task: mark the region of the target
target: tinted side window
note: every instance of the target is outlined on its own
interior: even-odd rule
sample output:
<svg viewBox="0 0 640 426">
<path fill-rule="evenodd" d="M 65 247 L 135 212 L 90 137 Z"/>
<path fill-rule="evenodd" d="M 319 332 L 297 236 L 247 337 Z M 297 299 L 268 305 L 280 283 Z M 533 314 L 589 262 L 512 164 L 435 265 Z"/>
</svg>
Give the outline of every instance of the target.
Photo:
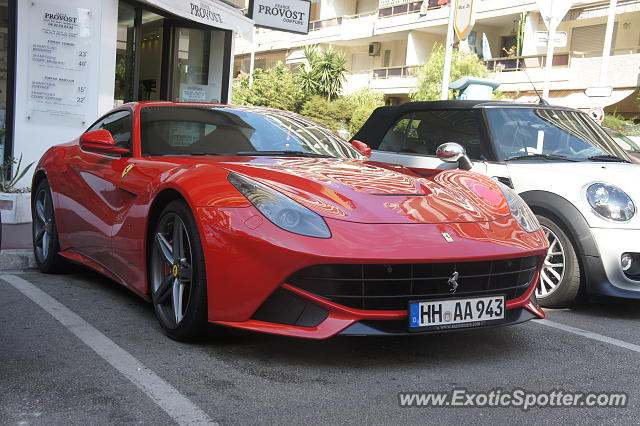
<svg viewBox="0 0 640 426">
<path fill-rule="evenodd" d="M 112 135 L 117 146 L 131 149 L 131 136 L 132 122 L 131 113 L 128 111 L 119 111 L 105 117 L 97 122 L 86 131 L 91 131 L 101 129 L 108 130 Z"/>
<path fill-rule="evenodd" d="M 477 160 L 488 160 L 488 151 L 480 136 L 479 122 L 474 111 L 468 110 L 435 110 L 411 113 L 404 116 L 387 132 L 378 150 L 427 155 L 434 155 L 438 146 L 447 142 L 456 142 L 465 147 L 470 158 Z"/>
</svg>

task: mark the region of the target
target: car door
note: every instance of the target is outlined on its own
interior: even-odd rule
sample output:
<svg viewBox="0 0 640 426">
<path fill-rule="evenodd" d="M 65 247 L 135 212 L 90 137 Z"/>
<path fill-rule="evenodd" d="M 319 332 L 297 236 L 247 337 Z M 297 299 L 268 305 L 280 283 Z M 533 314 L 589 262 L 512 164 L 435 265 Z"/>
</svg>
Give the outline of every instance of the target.
<svg viewBox="0 0 640 426">
<path fill-rule="evenodd" d="M 469 110 L 427 110 L 407 113 L 402 116 L 387 130 L 378 147 L 374 147 L 371 158 L 377 161 L 398 164 L 414 169 L 450 169 L 458 167 L 456 163 L 445 163 L 438 158 L 435 153 L 438 146 L 447 142 L 456 142 L 462 145 L 473 162 L 472 170 L 482 173 L 486 173 L 486 161 L 490 159 L 490 152 L 481 131 L 479 117 L 477 111 Z"/>
<path fill-rule="evenodd" d="M 122 203 L 123 195 L 113 183 L 121 175 L 129 160 L 129 156 L 115 156 L 81 150 L 79 145 L 72 150 L 73 154 L 69 157 L 59 185 L 60 207 L 66 212 L 61 217 L 66 236 L 65 242 L 68 247 L 62 248 L 80 252 L 104 267 L 108 267 L 111 250 L 110 240 L 118 206 Z M 86 131 L 102 129 L 109 130 L 118 146 L 131 148 L 132 112 L 128 109 L 122 109 L 101 118 Z"/>
</svg>

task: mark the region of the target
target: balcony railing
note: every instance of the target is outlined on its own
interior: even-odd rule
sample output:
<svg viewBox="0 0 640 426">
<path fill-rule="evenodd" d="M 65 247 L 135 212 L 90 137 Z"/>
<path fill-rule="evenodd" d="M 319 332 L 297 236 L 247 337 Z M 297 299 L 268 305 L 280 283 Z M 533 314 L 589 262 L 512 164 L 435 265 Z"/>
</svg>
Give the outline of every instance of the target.
<svg viewBox="0 0 640 426">
<path fill-rule="evenodd" d="M 413 1 L 409 2 L 405 1 L 399 3 L 392 6 L 384 7 L 382 2 L 380 3 L 380 7 L 378 11 L 378 15 L 380 18 L 384 18 L 401 15 L 416 13 L 420 11 L 423 1 Z M 423 0 L 428 2 L 428 10 L 440 8 L 446 3 L 446 0 Z"/>
<path fill-rule="evenodd" d="M 570 55 L 574 58 L 579 58 L 598 57 L 602 56 L 602 49 L 597 50 L 587 51 L 572 51 Z M 640 53 L 640 46 L 633 46 L 631 47 L 619 48 L 615 48 L 611 50 L 611 55 L 620 55 L 635 54 Z"/>
<path fill-rule="evenodd" d="M 309 30 L 312 31 L 330 27 L 336 26 L 361 18 L 373 16 L 377 15 L 377 10 L 372 11 L 353 15 L 345 15 L 341 17 L 332 18 L 323 20 L 313 21 L 309 22 Z"/>
<path fill-rule="evenodd" d="M 546 62 L 546 55 L 533 55 L 529 56 L 523 56 L 496 58 L 485 61 L 485 64 L 490 71 L 520 71 L 529 68 L 541 68 L 545 66 Z M 552 66 L 568 66 L 570 62 L 570 55 L 568 54 L 553 55 Z"/>
<path fill-rule="evenodd" d="M 377 68 L 373 70 L 373 79 L 403 78 L 412 77 L 414 76 L 417 67 L 413 66 L 405 66 L 401 67 L 393 67 Z"/>
<path fill-rule="evenodd" d="M 336 17 L 332 18 L 323 20 L 313 21 L 309 22 L 309 31 L 319 30 L 325 28 L 336 26 L 338 26 L 342 24 L 343 17 Z"/>
</svg>

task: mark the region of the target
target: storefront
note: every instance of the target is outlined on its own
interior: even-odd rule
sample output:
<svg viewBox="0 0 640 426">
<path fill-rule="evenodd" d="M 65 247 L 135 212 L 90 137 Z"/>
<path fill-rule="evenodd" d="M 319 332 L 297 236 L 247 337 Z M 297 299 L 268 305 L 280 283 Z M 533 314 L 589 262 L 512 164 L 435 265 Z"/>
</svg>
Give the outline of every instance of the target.
<svg viewBox="0 0 640 426">
<path fill-rule="evenodd" d="M 0 114 L 0 129 L 5 125 L 7 130 L 1 133 L 5 158 L 23 156 L 23 162 L 36 161 L 51 146 L 77 137 L 101 114 L 122 103 L 140 100 L 163 100 L 225 103 L 229 100 L 233 65 L 232 46 L 235 32 L 250 39 L 254 24 L 237 9 L 219 0 L 29 0 L 0 0 L 0 108 L 4 107 L 5 113 Z M 22 184 L 28 185 L 28 176 Z"/>
</svg>

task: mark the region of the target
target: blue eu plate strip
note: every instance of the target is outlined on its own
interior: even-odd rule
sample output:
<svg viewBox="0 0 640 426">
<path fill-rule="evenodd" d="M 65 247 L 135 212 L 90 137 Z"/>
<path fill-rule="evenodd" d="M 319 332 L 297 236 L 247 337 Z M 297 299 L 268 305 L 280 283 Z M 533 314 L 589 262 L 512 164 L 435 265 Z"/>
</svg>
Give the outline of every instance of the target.
<svg viewBox="0 0 640 426">
<path fill-rule="evenodd" d="M 410 325 L 411 327 L 415 327 L 419 326 L 419 303 L 411 303 L 410 306 Z"/>
</svg>

